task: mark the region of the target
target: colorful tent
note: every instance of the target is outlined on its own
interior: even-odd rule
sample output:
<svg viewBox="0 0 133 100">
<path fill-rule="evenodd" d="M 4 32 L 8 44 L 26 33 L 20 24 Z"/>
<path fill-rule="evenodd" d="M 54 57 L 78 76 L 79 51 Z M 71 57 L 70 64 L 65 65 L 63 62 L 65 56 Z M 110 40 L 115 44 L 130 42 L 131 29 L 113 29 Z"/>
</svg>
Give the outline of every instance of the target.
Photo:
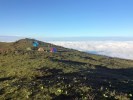
<svg viewBox="0 0 133 100">
<path fill-rule="evenodd" d="M 57 49 L 56 48 L 52 48 L 51 47 L 50 52 L 57 52 Z"/>
<path fill-rule="evenodd" d="M 34 47 L 38 47 L 39 45 L 40 44 L 36 41 L 34 41 L 33 44 Z"/>
</svg>

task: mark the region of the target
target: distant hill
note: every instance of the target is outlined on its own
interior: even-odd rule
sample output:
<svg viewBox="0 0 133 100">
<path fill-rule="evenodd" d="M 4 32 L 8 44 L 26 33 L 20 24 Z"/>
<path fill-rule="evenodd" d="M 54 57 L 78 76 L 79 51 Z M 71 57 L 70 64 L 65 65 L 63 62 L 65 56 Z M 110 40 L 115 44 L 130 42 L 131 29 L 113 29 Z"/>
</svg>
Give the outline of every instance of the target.
<svg viewBox="0 0 133 100">
<path fill-rule="evenodd" d="M 4 42 L 0 42 L 0 49 L 7 50 L 13 50 L 11 51 L 18 50 L 26 50 L 26 48 L 31 47 L 32 49 L 33 46 L 33 42 L 36 41 L 39 43 L 39 47 L 38 48 L 40 47 L 44 47 L 46 49 L 51 49 L 49 48 L 54 47 L 58 49 L 59 51 L 65 49 L 63 50 L 67 49 L 60 46 L 56 46 L 56 45 L 44 42 L 34 39 L 24 38 L 26 39 L 21 39 L 15 42 L 9 42 L 11 43 Z"/>
<path fill-rule="evenodd" d="M 3 42 L 11 42 L 19 40 L 25 37 L 19 36 L 0 36 L 0 41 Z"/>
<path fill-rule="evenodd" d="M 71 49 L 64 48 L 59 46 L 33 39 L 22 39 L 15 42 L 8 43 L 4 42 L 0 42 L 0 100 L 7 100 L 11 99 L 16 100 L 132 100 L 133 98 L 133 61 L 129 60 L 114 58 L 86 53 Z M 39 51 L 32 46 L 33 41 L 37 41 L 39 43 L 39 47 L 43 47 L 45 51 Z M 57 48 L 57 52 L 49 52 L 51 47 Z M 26 48 L 31 48 L 31 50 L 29 49 Z"/>
</svg>

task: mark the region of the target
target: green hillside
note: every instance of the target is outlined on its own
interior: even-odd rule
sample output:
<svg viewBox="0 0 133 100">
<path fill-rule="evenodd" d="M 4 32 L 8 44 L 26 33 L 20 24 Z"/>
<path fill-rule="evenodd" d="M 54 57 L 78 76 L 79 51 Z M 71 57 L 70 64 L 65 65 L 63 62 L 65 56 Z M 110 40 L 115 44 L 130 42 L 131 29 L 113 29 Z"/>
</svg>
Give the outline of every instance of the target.
<svg viewBox="0 0 133 100">
<path fill-rule="evenodd" d="M 103 56 L 90 54 L 70 49 L 65 48 L 51 44 L 42 42 L 37 40 L 26 38 L 28 39 L 23 39 L 15 42 L 9 43 L 0 42 L 0 100 L 132 100 L 133 98 L 133 61 L 129 60 L 114 58 Z M 37 49 L 32 46 L 33 41 L 38 41 L 39 45 Z M 51 47 L 57 48 L 57 52 L 53 53 L 54 52 L 49 52 Z M 45 51 L 36 51 L 39 47 L 43 47 Z M 27 48 L 31 48 L 31 50 L 27 50 Z"/>
</svg>

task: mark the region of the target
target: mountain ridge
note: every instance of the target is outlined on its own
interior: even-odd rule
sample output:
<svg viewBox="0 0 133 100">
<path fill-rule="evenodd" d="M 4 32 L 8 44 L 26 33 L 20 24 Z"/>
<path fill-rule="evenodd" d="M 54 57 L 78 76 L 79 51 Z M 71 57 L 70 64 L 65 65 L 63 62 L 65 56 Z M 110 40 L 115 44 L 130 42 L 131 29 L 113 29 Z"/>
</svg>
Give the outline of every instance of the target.
<svg viewBox="0 0 133 100">
<path fill-rule="evenodd" d="M 75 100 L 76 98 L 79 100 L 121 100 L 125 98 L 124 100 L 132 100 L 133 88 L 132 83 L 133 85 L 133 60 L 128 60 L 115 58 L 104 56 L 96 55 L 65 48 L 51 44 L 32 39 L 22 39 L 15 42 L 10 43 L 6 43 L 0 42 L 0 48 L 7 49 L 11 49 L 0 53 L 0 88 L 1 86 L 0 95 L 0 99 L 27 99 L 31 100 L 36 99 L 45 100 L 43 99 L 52 100 L 60 100 L 64 99 L 69 100 Z M 45 51 L 53 47 L 57 48 L 57 52 L 50 52 L 34 50 L 27 50 L 26 47 L 32 47 L 33 40 L 39 42 L 39 47 L 44 47 Z"/>
</svg>

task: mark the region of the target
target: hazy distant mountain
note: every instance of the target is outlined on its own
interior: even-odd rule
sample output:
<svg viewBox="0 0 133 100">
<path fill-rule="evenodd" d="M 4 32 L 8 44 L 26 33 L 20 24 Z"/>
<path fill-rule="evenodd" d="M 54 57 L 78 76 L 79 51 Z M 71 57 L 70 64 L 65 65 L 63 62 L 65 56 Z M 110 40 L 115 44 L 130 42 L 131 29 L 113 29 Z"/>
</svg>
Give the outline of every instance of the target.
<svg viewBox="0 0 133 100">
<path fill-rule="evenodd" d="M 28 38 L 33 38 L 43 41 L 48 41 L 46 42 L 51 41 L 132 41 L 133 39 L 133 37 L 43 37 L 45 38 L 41 37 L 40 38 L 38 37 L 30 37 Z M 11 42 L 21 39 L 26 37 L 18 36 L 0 36 L 0 41 L 9 42 Z"/>
<path fill-rule="evenodd" d="M 0 42 L 13 42 L 20 39 L 21 39 L 25 37 L 15 36 L 0 36 Z"/>
</svg>

